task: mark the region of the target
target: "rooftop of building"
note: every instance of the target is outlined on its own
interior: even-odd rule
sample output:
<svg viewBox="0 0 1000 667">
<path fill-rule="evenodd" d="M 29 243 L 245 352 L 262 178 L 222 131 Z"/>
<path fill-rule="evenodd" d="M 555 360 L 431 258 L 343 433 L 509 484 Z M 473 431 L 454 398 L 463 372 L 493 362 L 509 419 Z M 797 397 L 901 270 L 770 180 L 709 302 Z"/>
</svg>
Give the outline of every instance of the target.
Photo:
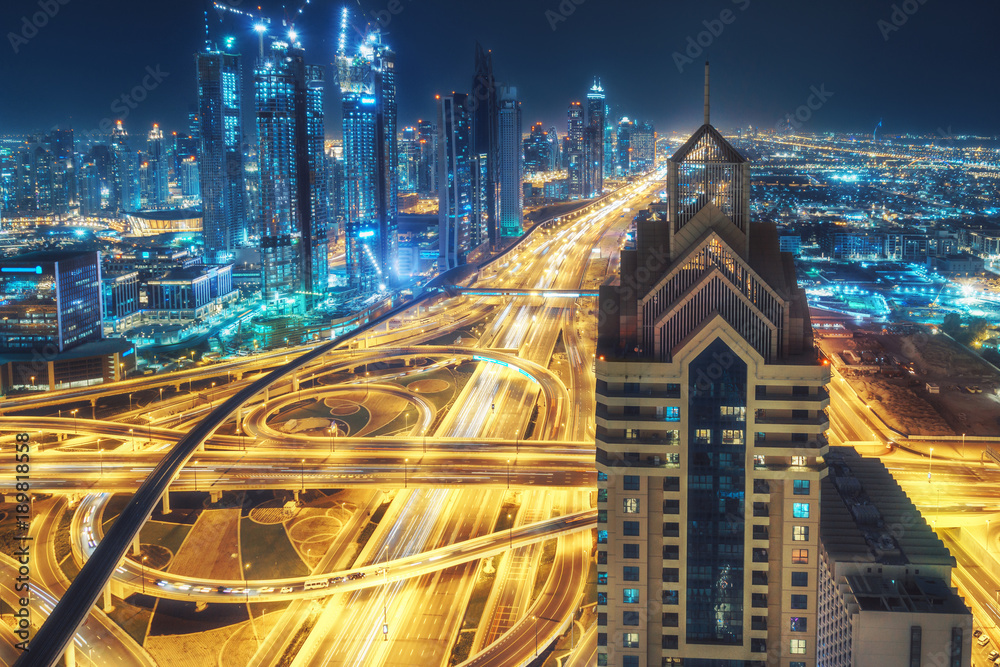
<svg viewBox="0 0 1000 667">
<path fill-rule="evenodd" d="M 80 256 L 96 257 L 96 251 L 92 250 L 88 251 L 78 250 L 36 250 L 12 257 L 8 258 L 4 258 L 4 264 L 9 267 L 19 266 L 31 264 L 51 263 L 65 261 L 82 257 Z"/>
<path fill-rule="evenodd" d="M 940 578 L 934 577 L 917 576 L 898 578 L 884 578 L 879 575 L 848 575 L 846 580 L 861 610 L 879 612 L 941 613 L 956 614 L 969 613 L 963 601 Z"/>
<path fill-rule="evenodd" d="M 132 347 L 132 343 L 124 338 L 107 338 L 105 339 L 83 343 L 44 359 L 44 361 L 52 361 L 59 362 L 76 359 L 99 356 L 106 356 L 117 353 L 124 353 Z M 37 349 L 28 351 L 8 351 L 0 352 L 0 364 L 15 362 L 35 362 L 39 357 Z"/>
<path fill-rule="evenodd" d="M 893 565 L 922 565 L 953 566 L 956 561 L 879 459 L 861 457 L 852 447 L 831 447 L 826 457 L 829 473 L 821 485 L 820 539 L 831 561 Z"/>
</svg>

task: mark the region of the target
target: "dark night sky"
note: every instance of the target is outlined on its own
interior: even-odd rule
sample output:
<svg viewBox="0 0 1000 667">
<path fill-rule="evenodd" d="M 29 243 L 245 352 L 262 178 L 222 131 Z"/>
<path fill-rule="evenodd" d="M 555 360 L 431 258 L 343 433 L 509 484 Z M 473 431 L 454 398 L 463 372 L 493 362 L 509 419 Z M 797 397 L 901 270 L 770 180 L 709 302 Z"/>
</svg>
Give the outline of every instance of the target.
<svg viewBox="0 0 1000 667">
<path fill-rule="evenodd" d="M 870 132 L 881 117 L 885 133 L 952 131 L 998 135 L 998 49 L 995 42 L 1000 6 L 992 0 L 896 0 L 897 6 L 914 12 L 884 40 L 878 21 L 892 25 L 893 2 L 886 0 L 713 0 L 703 1 L 561 0 L 575 10 L 553 30 L 545 11 L 559 12 L 560 0 L 396 0 L 403 9 L 388 25 L 386 41 L 397 51 L 400 127 L 434 113 L 434 93 L 470 88 L 474 40 L 493 50 L 497 78 L 518 86 L 523 103 L 525 128 L 538 119 L 564 132 L 567 102 L 584 98 L 594 75 L 602 78 L 615 119 L 622 114 L 655 122 L 659 130 L 689 131 L 701 123 L 702 61 L 710 59 L 713 67 L 713 123 L 722 128 L 751 123 L 767 128 L 808 100 L 812 85 L 833 93 L 802 129 Z M 14 54 L 10 33 L 21 33 L 23 17 L 39 12 L 39 0 L 2 0 L 0 11 L 0 73 L 0 134 L 17 133 L 71 126 L 78 131 L 95 128 L 103 117 L 114 117 L 112 102 L 142 81 L 147 64 L 169 74 L 130 115 L 125 124 L 136 134 L 158 120 L 166 130 L 181 129 L 194 95 L 193 53 L 204 43 L 203 0 L 62 0 L 58 13 Z M 310 62 L 332 62 L 340 3 L 313 0 L 297 25 Z M 734 18 L 681 73 L 671 55 L 680 52 L 726 9 Z M 247 22 L 228 18 L 223 24 L 213 9 L 208 15 L 214 35 L 237 34 L 242 52 L 252 56 L 258 47 Z M 280 4 L 271 0 L 228 0 L 230 5 L 253 11 L 258 1 L 272 17 L 281 17 Z M 326 133 L 338 136 L 337 96 L 330 84 Z M 351 0 L 366 13 L 387 8 L 391 0 Z M 289 0 L 293 9 L 305 0 Z"/>
</svg>

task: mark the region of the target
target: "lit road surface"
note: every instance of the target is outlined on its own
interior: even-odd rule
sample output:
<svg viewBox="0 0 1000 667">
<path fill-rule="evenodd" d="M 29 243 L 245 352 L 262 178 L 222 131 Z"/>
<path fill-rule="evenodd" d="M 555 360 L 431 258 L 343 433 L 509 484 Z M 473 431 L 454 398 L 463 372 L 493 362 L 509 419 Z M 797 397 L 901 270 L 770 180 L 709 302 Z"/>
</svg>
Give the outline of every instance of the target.
<svg viewBox="0 0 1000 667">
<path fill-rule="evenodd" d="M 166 479 L 173 489 L 216 490 L 246 488 L 341 488 L 350 484 L 367 484 L 381 488 L 413 485 L 396 516 L 377 530 L 361 563 L 373 563 L 383 548 L 394 557 L 421 554 L 434 545 L 461 542 L 492 530 L 493 519 L 484 508 L 498 505 L 508 481 L 511 486 L 591 488 L 596 480 L 590 447 L 585 445 L 593 405 L 592 356 L 584 330 L 592 330 L 592 317 L 578 319 L 579 303 L 593 304 L 593 297 L 509 296 L 497 301 L 474 295 L 447 298 L 436 293 L 426 305 L 411 304 L 388 315 L 371 330 L 300 358 L 313 345 L 278 350 L 221 364 L 94 387 L 24 397 L 24 402 L 3 405 L 4 412 L 46 405 L 52 411 L 110 398 L 116 406 L 129 391 L 157 398 L 151 387 L 182 387 L 186 381 L 194 392 L 167 391 L 168 400 L 131 409 L 127 417 L 144 423 L 116 421 L 90 424 L 83 416 L 51 425 L 52 430 L 75 435 L 71 440 L 44 445 L 49 452 L 32 455 L 33 489 L 78 493 L 109 490 L 133 490 L 151 475 L 155 457 L 159 472 L 182 461 L 189 467 L 163 475 L 143 495 L 142 507 Z M 324 452 L 327 438 L 266 433 L 266 420 L 254 421 L 248 415 L 296 393 L 303 400 L 318 400 L 331 386 L 324 377 L 338 368 L 340 387 L 348 370 L 394 358 L 469 360 L 469 353 L 483 356 L 456 402 L 429 436 L 426 454 L 420 438 L 404 437 L 402 442 L 345 442 L 343 450 Z M 660 183 L 663 174 L 628 187 L 550 229 L 539 228 L 518 247 L 482 271 L 481 283 L 501 288 L 594 289 L 610 267 L 628 219 L 621 209 L 643 203 Z M 386 583 L 398 591 L 400 608 L 440 595 L 466 601 L 473 564 L 451 566 L 458 576 L 421 575 L 405 582 Z M 476 346 L 440 350 L 416 343 L 430 340 L 460 323 L 474 323 L 489 311 L 491 320 Z M 330 621 L 338 594 L 317 623 L 330 631 L 312 634 L 321 645 L 301 658 L 312 664 L 330 655 L 329 641 L 363 637 Z M 226 411 L 241 402 L 236 416 L 259 429 L 244 452 L 244 437 L 212 432 L 222 422 L 218 406 L 228 401 Z M 367 664 L 406 664 L 400 645 L 387 650 L 362 647 L 352 655 Z M 458 619 L 445 618 L 434 636 L 416 639 L 437 646 L 434 660 L 445 657 Z M 129 441 L 144 435 L 158 444 L 149 463 L 129 459 Z M 115 452 L 85 453 L 86 437 L 117 439 Z M 284 445 L 301 448 L 282 464 L 253 446 L 264 444 L 270 451 Z M 212 452 L 192 452 L 190 432 L 225 450 L 216 461 Z M 552 351 L 561 339 L 570 369 L 550 372 Z M 558 580 L 572 564 L 561 546 L 551 577 Z M 204 385 L 229 373 L 244 379 L 208 390 Z M 99 544 L 122 550 L 122 530 Z M 483 451 L 447 452 L 448 448 L 468 448 L 481 440 Z M 375 594 L 370 590 L 346 594 L 370 602 Z M 571 613 L 571 604 L 564 599 L 553 615 Z M 443 490 L 450 484 L 472 485 L 466 490 Z M 282 370 L 264 380 L 264 372 L 277 366 Z M 525 436 L 553 443 L 521 443 Z M 77 452 L 56 451 L 68 444 L 79 447 Z M 384 346 L 346 350 L 358 343 Z M 95 583 L 80 582 L 91 596 Z M 560 537 L 562 545 L 583 537 Z M 357 388 L 365 378 L 347 379 Z M 563 330 L 575 326 L 581 330 L 571 335 Z M 103 574 L 84 582 L 103 582 Z M 36 422 L 28 431 L 46 428 Z M 366 629 L 381 631 L 381 622 Z M 522 620 L 501 641 L 519 629 Z"/>
<path fill-rule="evenodd" d="M 156 664 L 140 649 L 132 651 L 121 637 L 127 637 L 122 629 L 105 616 L 100 622 L 96 617 L 100 613 L 95 610 L 78 630 L 73 640 L 78 664 L 91 664 L 102 667 L 109 665 L 116 665 L 142 667 L 152 667 Z M 0 595 L 14 610 L 19 608 L 18 598 L 24 593 L 17 593 L 14 588 L 17 576 L 17 563 L 7 555 L 0 555 Z M 46 619 L 55 605 L 58 598 L 36 581 L 31 582 L 32 596 L 30 608 L 34 625 Z M 135 645 L 129 638 L 130 644 Z"/>
</svg>

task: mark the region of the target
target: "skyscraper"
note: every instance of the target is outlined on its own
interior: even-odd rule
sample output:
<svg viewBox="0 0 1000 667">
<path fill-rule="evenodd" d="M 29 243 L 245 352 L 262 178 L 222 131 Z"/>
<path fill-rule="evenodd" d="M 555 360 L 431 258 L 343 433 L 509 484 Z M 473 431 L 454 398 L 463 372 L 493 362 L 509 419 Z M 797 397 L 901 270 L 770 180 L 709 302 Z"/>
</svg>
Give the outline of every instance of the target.
<svg viewBox="0 0 1000 667">
<path fill-rule="evenodd" d="M 653 125 L 647 122 L 636 122 L 631 133 L 631 146 L 632 151 L 630 163 L 630 174 L 640 174 L 655 169 L 655 147 L 656 133 Z"/>
<path fill-rule="evenodd" d="M 567 112 L 567 125 L 566 154 L 563 158 L 567 165 L 570 197 L 578 198 L 584 196 L 585 153 L 584 148 L 584 110 L 580 102 L 571 102 Z"/>
<path fill-rule="evenodd" d="M 437 128 L 433 121 L 419 120 L 418 125 L 420 152 L 418 172 L 418 191 L 421 196 L 438 195 L 437 181 Z"/>
<path fill-rule="evenodd" d="M 468 95 L 461 93 L 454 93 L 438 97 L 437 139 L 438 153 L 437 157 L 439 193 L 439 251 L 438 271 L 442 272 L 465 263 L 469 253 L 475 246 L 473 228 L 475 222 L 473 200 L 476 195 L 472 170 L 481 165 L 471 157 L 471 120 L 468 108 Z"/>
<path fill-rule="evenodd" d="M 146 193 L 147 207 L 156 208 L 165 208 L 169 203 L 169 162 L 162 131 L 156 123 L 148 135 L 147 142 L 146 159 L 148 175 L 148 189 Z"/>
<path fill-rule="evenodd" d="M 585 196 L 592 197 L 600 195 L 603 191 L 606 112 L 605 93 L 598 80 L 595 82 L 588 94 L 586 149 Z"/>
<path fill-rule="evenodd" d="M 420 156 L 420 147 L 417 127 L 403 127 L 398 142 L 398 160 L 399 188 L 401 192 L 416 192 L 418 188 L 418 179 Z"/>
<path fill-rule="evenodd" d="M 290 32 L 288 42 L 275 40 L 267 57 L 258 62 L 254 74 L 257 128 L 259 141 L 259 178 L 263 287 L 266 303 L 282 309 L 289 303 L 295 312 L 304 312 L 326 293 L 329 281 L 328 258 L 328 201 L 324 137 L 323 85 L 324 73 L 322 66 L 306 64 L 304 51 L 295 40 L 295 32 Z"/>
<path fill-rule="evenodd" d="M 627 117 L 623 117 L 619 122 L 617 132 L 617 163 L 616 172 L 618 176 L 624 177 L 632 174 L 632 136 L 636 125 Z"/>
<path fill-rule="evenodd" d="M 477 41 L 475 48 L 475 71 L 472 84 L 472 93 L 467 99 L 471 120 L 471 139 L 470 143 L 471 169 L 474 193 L 472 214 L 473 218 L 470 242 L 474 248 L 487 241 L 492 245 L 498 240 L 498 198 L 499 183 L 498 174 L 500 159 L 499 136 L 499 93 L 493 70 L 492 52 L 486 52 Z"/>
<path fill-rule="evenodd" d="M 748 163 L 709 123 L 707 93 L 705 123 L 669 161 L 667 203 L 656 206 L 636 223 L 636 243 L 622 252 L 619 283 L 601 287 L 597 359 L 598 581 L 598 665 L 651 667 L 676 661 L 688 665 L 816 665 L 816 577 L 820 479 L 824 473 L 828 369 L 814 348 L 804 292 L 797 286 L 792 256 L 779 251 L 775 225 L 750 222 L 750 171 Z"/>
<path fill-rule="evenodd" d="M 231 260 L 236 249 L 247 244 L 248 226 L 242 144 L 242 60 L 240 55 L 213 50 L 196 54 L 198 97 L 198 112 L 192 115 L 195 125 L 192 136 L 198 138 L 200 161 L 195 166 L 200 172 L 200 185 L 203 208 L 203 238 L 206 261 L 210 263 L 222 263 Z M 192 141 L 178 142 L 179 154 L 184 159 L 191 158 Z"/>
<path fill-rule="evenodd" d="M 552 145 L 542 123 L 538 122 L 532 126 L 528 137 L 523 140 L 524 162 L 524 171 L 528 173 L 539 173 L 551 170 L 551 155 Z"/>
<path fill-rule="evenodd" d="M 337 58 L 339 83 L 342 94 L 346 246 L 349 285 L 360 294 L 370 294 L 383 290 L 397 279 L 398 226 L 397 221 L 398 164 L 396 127 L 395 54 L 382 40 L 377 30 L 362 35 L 359 42 L 348 52 L 347 43 L 349 12 L 346 7 L 343 12 L 341 39 Z"/>
<path fill-rule="evenodd" d="M 523 154 L 521 149 L 522 121 L 521 107 L 516 88 L 511 86 L 501 86 L 499 94 L 498 135 L 499 160 L 497 173 L 499 185 L 499 212 L 500 234 L 503 238 L 519 237 L 523 232 Z"/>
<path fill-rule="evenodd" d="M 112 160 L 111 164 L 112 170 L 111 197 L 109 208 L 118 212 L 133 212 L 141 209 L 140 200 L 141 195 L 138 174 L 138 161 L 136 153 L 129 147 L 128 136 L 120 119 L 112 130 L 111 148 Z"/>
</svg>

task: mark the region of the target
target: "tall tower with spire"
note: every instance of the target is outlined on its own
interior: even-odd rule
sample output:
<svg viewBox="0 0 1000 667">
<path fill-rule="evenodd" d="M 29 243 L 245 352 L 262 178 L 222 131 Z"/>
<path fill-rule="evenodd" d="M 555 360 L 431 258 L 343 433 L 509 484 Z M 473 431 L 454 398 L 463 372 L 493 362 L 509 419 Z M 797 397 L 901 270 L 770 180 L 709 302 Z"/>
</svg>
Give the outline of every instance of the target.
<svg viewBox="0 0 1000 667">
<path fill-rule="evenodd" d="M 816 666 L 819 482 L 825 471 L 829 367 L 814 348 L 804 292 L 797 286 L 791 254 L 779 252 L 776 226 L 750 220 L 748 162 L 710 123 L 706 65 L 705 122 L 669 160 L 667 204 L 656 204 L 637 219 L 634 244 L 622 250 L 619 281 L 601 288 L 597 359 L 596 464 L 598 475 L 598 665 L 652 667 L 663 664 Z"/>
<path fill-rule="evenodd" d="M 589 197 L 599 196 L 603 190 L 605 151 L 606 105 L 604 90 L 598 78 L 594 83 L 587 96 L 587 127 L 585 133 L 586 169 L 584 177 L 584 187 L 585 195 Z"/>
</svg>

